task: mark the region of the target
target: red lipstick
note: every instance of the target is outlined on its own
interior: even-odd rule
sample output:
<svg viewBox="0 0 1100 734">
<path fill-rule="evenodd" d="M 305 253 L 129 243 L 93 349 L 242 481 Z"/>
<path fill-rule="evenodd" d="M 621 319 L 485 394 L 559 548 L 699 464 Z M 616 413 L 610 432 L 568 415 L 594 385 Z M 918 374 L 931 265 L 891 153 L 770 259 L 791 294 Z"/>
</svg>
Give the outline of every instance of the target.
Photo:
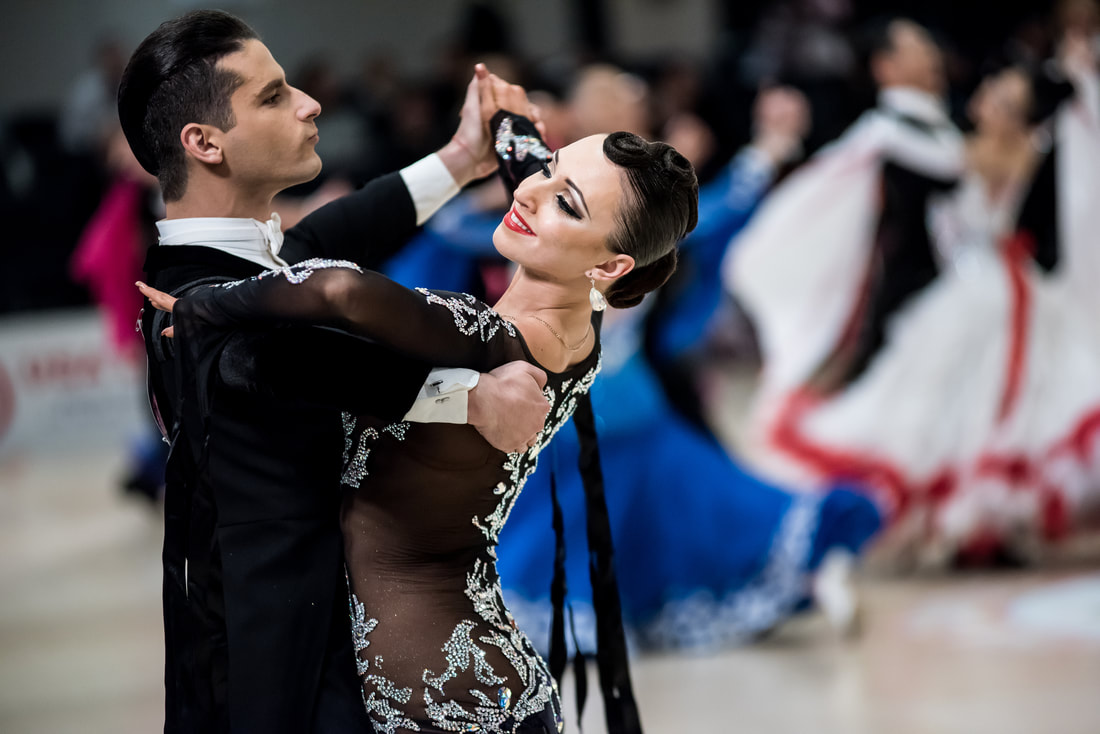
<svg viewBox="0 0 1100 734">
<path fill-rule="evenodd" d="M 514 206 L 505 216 L 502 223 L 509 229 L 523 235 L 530 236 L 536 235 L 523 218 L 519 215 Z"/>
</svg>

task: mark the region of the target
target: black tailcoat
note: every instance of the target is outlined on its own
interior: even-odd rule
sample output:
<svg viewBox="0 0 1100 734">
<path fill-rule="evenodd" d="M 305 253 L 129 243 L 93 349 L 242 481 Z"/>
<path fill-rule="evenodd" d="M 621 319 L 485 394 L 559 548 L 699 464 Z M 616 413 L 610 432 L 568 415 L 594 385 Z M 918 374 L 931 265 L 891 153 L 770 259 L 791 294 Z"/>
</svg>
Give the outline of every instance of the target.
<svg viewBox="0 0 1100 734">
<path fill-rule="evenodd" d="M 170 321 L 168 315 L 146 307 L 141 324 L 149 356 L 149 395 L 173 441 L 166 478 L 163 600 L 166 650 L 166 732 L 204 734 L 223 731 L 277 733 L 370 731 L 354 667 L 338 512 L 343 436 L 339 408 L 398 421 L 411 404 L 430 367 L 324 329 L 293 328 L 233 336 L 210 361 L 214 376 L 206 395 L 188 395 L 189 380 L 178 374 L 170 341 L 158 335 Z M 415 207 L 398 173 L 376 179 L 362 190 L 320 209 L 287 232 L 280 256 L 292 264 L 313 257 L 347 259 L 372 269 L 394 252 L 416 231 Z M 263 267 L 207 247 L 152 247 L 145 265 L 149 284 L 177 295 L 197 286 L 256 276 Z"/>
</svg>

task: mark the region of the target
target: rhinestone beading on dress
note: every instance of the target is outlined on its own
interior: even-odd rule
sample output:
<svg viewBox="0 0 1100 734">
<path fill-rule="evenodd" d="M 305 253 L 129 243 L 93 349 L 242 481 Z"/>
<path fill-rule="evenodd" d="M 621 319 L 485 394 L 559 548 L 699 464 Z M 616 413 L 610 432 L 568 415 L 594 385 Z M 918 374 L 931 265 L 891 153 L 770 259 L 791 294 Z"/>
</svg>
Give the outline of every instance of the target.
<svg viewBox="0 0 1100 734">
<path fill-rule="evenodd" d="M 506 478 L 490 489 L 497 502 L 489 514 L 470 518 L 485 540 L 484 552 L 474 560 L 466 577 L 465 595 L 471 604 L 471 615 L 459 621 L 441 647 L 443 668 L 424 668 L 421 677 L 424 712 L 434 726 L 447 732 L 508 732 L 525 719 L 550 710 L 559 731 L 563 727 L 558 689 L 544 661 L 506 609 L 496 569 L 494 547 L 523 486 L 536 468 L 540 453 L 572 415 L 578 397 L 589 390 L 603 362 L 599 359 L 583 376 L 543 388 L 551 411 L 532 448 L 507 455 L 502 466 Z M 365 658 L 369 634 L 379 626 L 349 589 L 357 666 L 363 682 L 363 700 L 377 731 L 389 734 L 401 729 L 419 732 L 420 728 L 403 707 L 411 703 L 415 691 L 389 680 L 378 657 L 371 669 Z M 495 312 L 469 295 L 442 295 L 417 288 L 429 302 L 447 308 L 454 316 L 455 327 L 464 335 L 488 341 L 502 331 L 516 339 L 516 329 Z M 355 418 L 345 416 L 346 476 L 361 478 L 358 467 L 350 469 L 365 442 L 373 443 L 386 435 L 404 441 L 410 424 L 396 423 L 379 430 L 359 427 Z M 473 687 L 467 692 L 477 704 L 463 704 L 447 694 L 446 686 L 461 675 L 470 674 L 485 690 Z M 506 668 L 495 669 L 487 653 L 494 648 L 507 662 Z"/>
</svg>

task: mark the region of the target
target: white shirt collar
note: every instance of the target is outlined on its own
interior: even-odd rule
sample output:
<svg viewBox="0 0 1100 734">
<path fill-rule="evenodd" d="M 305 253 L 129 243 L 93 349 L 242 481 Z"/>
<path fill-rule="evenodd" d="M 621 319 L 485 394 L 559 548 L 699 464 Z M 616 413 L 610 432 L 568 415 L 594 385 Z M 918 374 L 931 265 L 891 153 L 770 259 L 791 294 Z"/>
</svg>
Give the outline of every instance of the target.
<svg viewBox="0 0 1100 734">
<path fill-rule="evenodd" d="M 283 240 L 280 216 L 273 212 L 270 219 L 265 222 L 243 218 L 188 218 L 156 221 L 159 234 L 159 245 L 164 246 L 184 245 L 210 247 L 271 269 L 284 268 L 289 264 L 278 256 Z"/>
<path fill-rule="evenodd" d="M 944 101 L 939 97 L 925 91 L 910 87 L 888 87 L 879 91 L 878 102 L 880 106 L 928 123 L 938 123 L 948 119 L 948 114 Z"/>
</svg>

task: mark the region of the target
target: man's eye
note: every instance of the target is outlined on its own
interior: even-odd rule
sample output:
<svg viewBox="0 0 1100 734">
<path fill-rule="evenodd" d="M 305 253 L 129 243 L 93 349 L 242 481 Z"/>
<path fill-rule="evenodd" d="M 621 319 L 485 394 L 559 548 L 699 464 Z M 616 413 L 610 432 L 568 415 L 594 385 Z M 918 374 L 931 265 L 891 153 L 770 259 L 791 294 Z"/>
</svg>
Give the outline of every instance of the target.
<svg viewBox="0 0 1100 734">
<path fill-rule="evenodd" d="M 551 178 L 552 174 L 547 163 L 545 161 L 541 163 L 541 170 L 543 174 L 546 178 Z"/>
<path fill-rule="evenodd" d="M 265 100 L 265 104 L 274 104 L 278 101 L 280 97 L 280 93 L 275 93 Z"/>
</svg>

